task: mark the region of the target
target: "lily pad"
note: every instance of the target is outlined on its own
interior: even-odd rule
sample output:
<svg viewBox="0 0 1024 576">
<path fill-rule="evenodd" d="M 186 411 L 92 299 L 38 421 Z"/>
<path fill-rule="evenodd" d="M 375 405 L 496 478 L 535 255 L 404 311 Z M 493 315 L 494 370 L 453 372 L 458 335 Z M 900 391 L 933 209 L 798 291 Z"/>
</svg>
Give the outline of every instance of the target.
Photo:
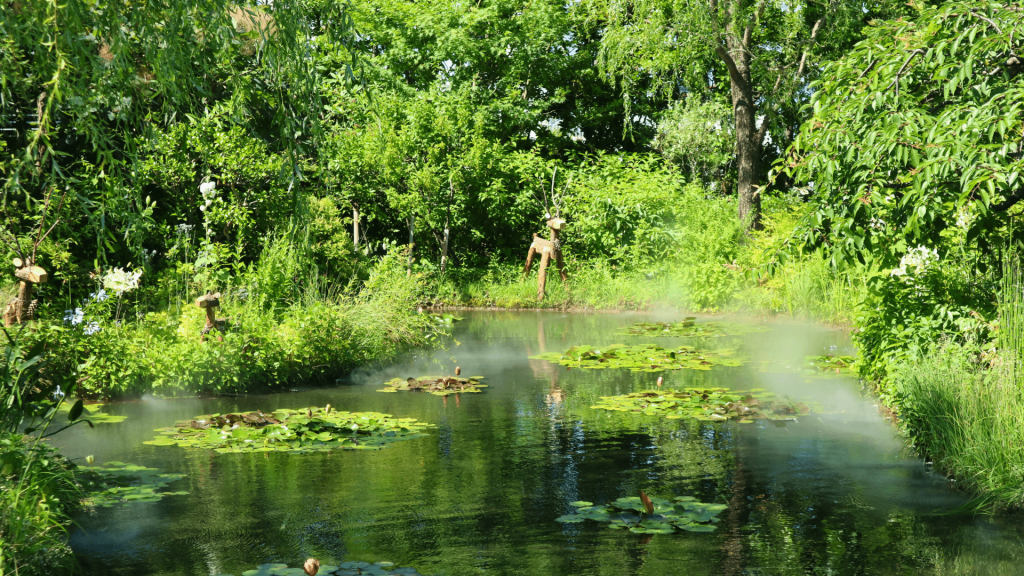
<svg viewBox="0 0 1024 576">
<path fill-rule="evenodd" d="M 197 416 L 194 420 L 177 422 L 173 427 L 156 429 L 160 435 L 144 444 L 163 446 L 177 446 L 211 449 L 221 453 L 236 452 L 265 452 L 278 451 L 295 453 L 341 449 L 378 449 L 393 442 L 423 437 L 425 428 L 433 426 L 410 418 L 394 418 L 388 414 L 369 412 L 352 413 L 327 408 L 308 408 L 299 410 L 281 409 L 270 413 L 256 412 Z"/>
<path fill-rule="evenodd" d="M 530 357 L 545 360 L 574 368 L 591 369 L 624 368 L 634 371 L 649 372 L 684 369 L 709 370 L 714 366 L 741 366 L 744 360 L 735 356 L 735 351 L 726 349 L 711 351 L 702 350 L 691 346 L 680 346 L 668 349 L 652 344 L 633 346 L 616 344 L 599 348 L 586 345 L 573 347 L 562 353 L 548 353 Z"/>
<path fill-rule="evenodd" d="M 732 336 L 737 336 L 757 332 L 766 331 L 765 327 L 743 324 L 717 322 L 697 323 L 695 317 L 688 317 L 681 321 L 672 323 L 664 322 L 646 322 L 636 323 L 630 326 L 622 328 L 619 333 L 624 335 L 647 336 L 702 337 L 706 338 Z"/>
<path fill-rule="evenodd" d="M 102 466 L 83 466 L 77 468 L 77 478 L 86 494 L 85 503 L 97 507 L 110 507 L 131 502 L 155 502 L 167 496 L 188 495 L 185 491 L 157 492 L 171 482 L 183 478 L 184 474 L 173 474 L 163 473 L 157 469 L 117 462 L 110 462 Z"/>
<path fill-rule="evenodd" d="M 611 529 L 628 529 L 632 532 L 650 534 L 669 534 L 680 531 L 708 532 L 715 530 L 714 523 L 719 521 L 718 514 L 728 507 L 722 504 L 702 503 L 697 501 L 692 497 L 678 497 L 672 500 L 654 497 L 649 497 L 649 501 L 653 506 L 653 511 L 648 512 L 641 497 L 618 498 L 609 504 L 580 506 L 589 502 L 575 502 L 570 504 L 576 508 L 576 512 L 559 517 L 556 521 L 566 523 L 577 523 L 589 520 L 608 523 Z"/>
<path fill-rule="evenodd" d="M 756 419 L 789 420 L 812 412 L 812 405 L 779 397 L 773 393 L 760 389 L 745 391 L 733 391 L 723 388 L 689 388 L 681 391 L 669 389 L 661 390 L 650 390 L 618 396 L 601 397 L 599 402 L 591 408 L 615 411 L 639 412 L 651 416 L 662 416 L 669 419 L 690 418 L 711 421 L 737 420 L 745 424 Z"/>
<path fill-rule="evenodd" d="M 317 572 L 317 576 L 405 576 L 422 576 L 415 568 L 397 567 L 391 562 L 380 562 L 372 564 L 367 562 L 346 562 L 337 566 L 322 564 Z M 276 563 L 261 564 L 255 569 L 243 571 L 241 576 L 303 576 L 306 572 L 301 568 L 289 568 L 286 564 Z M 219 576 L 233 576 L 229 574 L 223 574 Z"/>
<path fill-rule="evenodd" d="M 855 356 L 829 355 L 806 356 L 801 364 L 784 364 L 780 362 L 766 361 L 762 363 L 760 370 L 766 372 L 774 372 L 801 373 L 808 376 L 856 376 L 857 372 L 855 365 L 856 360 Z"/>
<path fill-rule="evenodd" d="M 483 377 L 476 376 L 467 378 L 448 376 L 425 376 L 417 378 L 395 378 L 385 383 L 385 388 L 377 391 L 388 393 L 402 391 L 427 392 L 436 395 L 445 396 L 455 393 L 477 393 L 488 386 L 480 383 Z"/>
<path fill-rule="evenodd" d="M 89 404 L 83 404 L 83 410 L 80 419 L 88 420 L 94 424 L 107 423 L 118 423 L 123 421 L 128 417 L 124 415 L 114 415 L 99 411 L 105 405 L 102 403 L 91 403 Z M 60 404 L 57 412 L 70 412 L 74 402 L 66 401 Z"/>
<path fill-rule="evenodd" d="M 433 313 L 428 315 L 429 318 L 435 322 L 441 324 L 451 324 L 460 321 L 464 318 L 455 316 L 449 313 L 432 314 Z"/>
</svg>

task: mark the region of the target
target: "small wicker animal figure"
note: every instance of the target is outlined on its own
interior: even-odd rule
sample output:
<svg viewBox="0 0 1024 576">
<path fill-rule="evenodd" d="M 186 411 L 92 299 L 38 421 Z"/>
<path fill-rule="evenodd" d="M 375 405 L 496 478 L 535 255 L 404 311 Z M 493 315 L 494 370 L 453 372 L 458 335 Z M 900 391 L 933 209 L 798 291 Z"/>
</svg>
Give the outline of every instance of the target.
<svg viewBox="0 0 1024 576">
<path fill-rule="evenodd" d="M 556 260 L 563 283 L 568 280 L 565 270 L 559 237 L 559 232 L 565 228 L 567 222 L 558 217 L 548 219 L 547 225 L 551 231 L 549 240 L 545 240 L 534 234 L 525 265 L 524 270 L 524 276 L 529 274 L 535 254 L 539 252 L 541 256 L 538 274 L 538 287 L 537 300 L 543 300 L 545 296 L 546 276 L 546 270 L 552 257 Z"/>
<path fill-rule="evenodd" d="M 32 262 L 25 262 L 20 258 L 14 258 L 13 263 L 16 268 L 15 276 L 19 279 L 19 286 L 18 295 L 9 302 L 4 311 L 4 323 L 7 327 L 33 319 L 39 301 L 32 298 L 32 294 L 34 285 L 48 282 L 48 272 Z"/>
<path fill-rule="evenodd" d="M 227 318 L 216 318 L 216 309 L 220 304 L 219 300 L 222 294 L 218 293 L 208 293 L 197 298 L 195 302 L 196 306 L 206 311 L 206 324 L 201 333 L 203 341 L 211 331 L 216 330 L 220 332 L 224 331 Z M 223 341 L 222 337 L 218 333 L 217 337 L 218 341 Z"/>
</svg>

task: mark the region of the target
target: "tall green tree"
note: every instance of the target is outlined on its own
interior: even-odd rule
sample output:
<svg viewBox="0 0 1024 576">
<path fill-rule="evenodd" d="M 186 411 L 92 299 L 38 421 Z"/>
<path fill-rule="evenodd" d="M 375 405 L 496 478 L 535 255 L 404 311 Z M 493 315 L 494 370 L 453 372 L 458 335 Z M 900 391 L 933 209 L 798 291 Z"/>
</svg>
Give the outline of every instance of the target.
<svg viewBox="0 0 1024 576">
<path fill-rule="evenodd" d="M 969 251 L 982 272 L 999 257 L 993 249 L 1021 236 L 1020 226 L 1013 223 L 1024 195 L 1024 15 L 1020 6 L 958 1 L 939 6 L 921 6 L 914 19 L 883 22 L 869 28 L 868 37 L 845 57 L 825 67 L 812 101 L 814 114 L 794 142 L 783 168 L 799 183 L 807 186 L 813 209 L 793 240 L 793 247 L 826 250 L 837 264 L 872 258 L 880 267 L 894 267 L 911 250 L 921 247 L 942 253 L 959 243 Z"/>
<path fill-rule="evenodd" d="M 796 112 L 808 97 L 807 83 L 815 78 L 822 62 L 840 54 L 858 39 L 861 27 L 870 20 L 893 12 L 887 3 L 832 0 L 826 4 L 806 1 L 754 0 L 585 0 L 582 6 L 589 16 L 604 25 L 599 61 L 609 81 L 619 82 L 627 109 L 627 121 L 644 123 L 652 120 L 629 108 L 633 99 L 655 91 L 672 100 L 685 96 L 702 100 L 727 99 L 734 117 L 739 217 L 753 228 L 760 228 L 760 186 L 762 181 L 764 148 L 769 134 L 776 150 L 785 147 L 799 121 Z"/>
</svg>

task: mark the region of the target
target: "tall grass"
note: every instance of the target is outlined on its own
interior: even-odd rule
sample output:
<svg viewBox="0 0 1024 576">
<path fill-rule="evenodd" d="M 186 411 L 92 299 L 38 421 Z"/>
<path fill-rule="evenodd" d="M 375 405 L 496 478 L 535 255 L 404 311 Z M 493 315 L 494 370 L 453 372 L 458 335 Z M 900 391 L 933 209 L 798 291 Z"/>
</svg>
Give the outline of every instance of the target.
<svg viewBox="0 0 1024 576">
<path fill-rule="evenodd" d="M 1017 262 L 1006 262 L 999 298 L 999 344 L 994 354 L 969 345 L 945 343 L 899 367 L 894 378 L 901 419 L 917 447 L 932 458 L 937 469 L 951 475 L 960 487 L 979 494 L 979 505 L 1013 508 L 1024 508 L 1024 362 L 1024 280 Z"/>
</svg>

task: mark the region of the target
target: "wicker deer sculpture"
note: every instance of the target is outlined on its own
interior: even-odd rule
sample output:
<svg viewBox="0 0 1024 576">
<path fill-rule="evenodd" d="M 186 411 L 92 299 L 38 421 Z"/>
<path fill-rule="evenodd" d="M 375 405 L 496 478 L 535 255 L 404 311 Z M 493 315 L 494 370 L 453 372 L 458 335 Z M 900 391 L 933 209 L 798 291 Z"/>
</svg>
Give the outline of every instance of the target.
<svg viewBox="0 0 1024 576">
<path fill-rule="evenodd" d="M 554 184 L 557 173 L 557 167 L 552 177 L 551 194 L 551 203 L 555 209 L 555 217 L 551 217 L 547 194 L 543 197 L 547 220 L 546 224 L 550 231 L 549 239 L 545 240 L 535 233 L 528 253 L 523 273 L 524 277 L 529 275 L 535 255 L 539 253 L 541 257 L 538 272 L 538 286 L 537 299 L 542 301 L 545 297 L 546 279 L 547 269 L 553 257 L 557 264 L 562 282 L 566 283 L 568 279 L 566 272 L 559 234 L 566 226 L 566 221 L 560 218 L 560 210 L 563 197 L 555 195 Z"/>
<path fill-rule="evenodd" d="M 4 325 L 8 327 L 28 321 L 33 319 L 39 302 L 33 298 L 34 286 L 48 282 L 48 272 L 36 264 L 37 249 L 59 222 L 59 218 L 55 219 L 48 229 L 44 230 L 53 194 L 51 188 L 46 194 L 42 213 L 35 232 L 36 239 L 32 244 L 30 250 L 24 250 L 18 237 L 12 230 L 16 224 L 8 212 L 6 202 L 2 206 L 7 226 L 2 237 L 18 256 L 12 260 L 19 283 L 17 295 L 7 303 L 3 313 Z M 55 213 L 60 213 L 66 194 L 66 190 L 61 196 Z"/>
</svg>

